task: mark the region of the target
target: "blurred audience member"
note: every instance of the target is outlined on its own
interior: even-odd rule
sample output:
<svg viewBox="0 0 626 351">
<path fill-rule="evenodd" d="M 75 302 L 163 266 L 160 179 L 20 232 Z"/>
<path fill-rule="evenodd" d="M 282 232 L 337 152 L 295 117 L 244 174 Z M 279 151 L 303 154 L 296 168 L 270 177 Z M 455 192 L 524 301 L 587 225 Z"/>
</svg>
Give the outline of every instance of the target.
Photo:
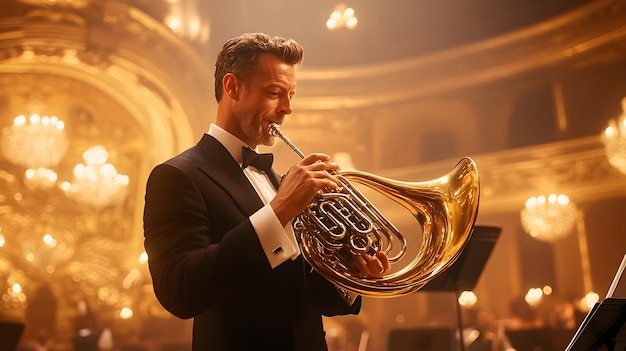
<svg viewBox="0 0 626 351">
<path fill-rule="evenodd" d="M 552 304 L 548 314 L 546 317 L 546 326 L 553 329 L 557 329 L 561 330 L 564 329 L 568 330 L 576 328 L 576 309 L 573 303 L 566 301 L 557 301 Z"/>
<path fill-rule="evenodd" d="M 527 303 L 523 296 L 515 298 L 511 303 L 512 318 L 508 324 L 507 328 L 514 330 L 531 329 L 537 329 L 542 328 L 546 325 L 535 308 Z"/>
<path fill-rule="evenodd" d="M 20 350 L 29 351 L 49 351 L 53 350 L 54 344 L 50 331 L 44 328 L 39 328 L 41 329 L 37 330 L 32 338 L 25 342 L 25 346 Z"/>
<path fill-rule="evenodd" d="M 464 330 L 464 343 L 468 351 L 517 351 L 512 347 L 508 338 L 505 333 L 505 320 L 497 320 L 495 314 L 491 311 L 482 309 L 476 312 L 475 321 L 473 325 L 468 326 Z"/>
</svg>

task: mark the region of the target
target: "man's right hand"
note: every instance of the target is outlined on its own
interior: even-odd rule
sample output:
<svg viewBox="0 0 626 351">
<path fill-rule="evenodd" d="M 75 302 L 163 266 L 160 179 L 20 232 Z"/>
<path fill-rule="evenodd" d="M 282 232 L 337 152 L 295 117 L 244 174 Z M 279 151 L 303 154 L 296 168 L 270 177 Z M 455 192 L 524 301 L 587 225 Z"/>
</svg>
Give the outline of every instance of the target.
<svg viewBox="0 0 626 351">
<path fill-rule="evenodd" d="M 330 172 L 339 169 L 339 165 L 330 161 L 330 156 L 320 153 L 313 153 L 304 158 L 300 162 L 289 169 L 289 170 L 282 178 L 280 186 L 275 197 L 270 203 L 280 222 L 284 226 L 307 207 L 320 190 L 324 189 L 329 190 L 335 190 L 339 187 L 337 179 Z"/>
</svg>

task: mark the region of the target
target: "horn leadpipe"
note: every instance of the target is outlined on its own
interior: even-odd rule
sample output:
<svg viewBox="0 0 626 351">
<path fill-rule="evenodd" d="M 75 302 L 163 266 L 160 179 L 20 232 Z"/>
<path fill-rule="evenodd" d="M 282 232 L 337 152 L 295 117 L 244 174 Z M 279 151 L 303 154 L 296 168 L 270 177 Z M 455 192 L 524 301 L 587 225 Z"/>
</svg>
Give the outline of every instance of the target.
<svg viewBox="0 0 626 351">
<path fill-rule="evenodd" d="M 273 136 L 281 138 L 299 157 L 303 159 L 305 158 L 305 155 L 281 132 L 280 127 L 277 123 L 271 123 L 269 126 L 269 134 Z"/>
</svg>

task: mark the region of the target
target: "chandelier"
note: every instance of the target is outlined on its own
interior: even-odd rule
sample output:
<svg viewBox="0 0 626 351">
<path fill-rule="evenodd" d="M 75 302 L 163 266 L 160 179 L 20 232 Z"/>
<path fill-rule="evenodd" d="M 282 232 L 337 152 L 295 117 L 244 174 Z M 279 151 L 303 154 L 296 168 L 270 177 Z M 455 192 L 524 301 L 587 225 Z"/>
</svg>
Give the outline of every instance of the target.
<svg viewBox="0 0 626 351">
<path fill-rule="evenodd" d="M 140 300 L 149 281 L 146 268 L 132 263 L 127 264 L 124 256 L 129 249 L 128 241 L 123 239 L 131 230 L 125 218 L 125 207 L 119 206 L 110 211 L 101 209 L 121 204 L 128 196 L 129 177 L 119 173 L 109 159 L 109 152 L 102 146 L 91 147 L 82 154 L 82 162 L 68 162 L 67 158 L 75 154 L 76 145 L 83 145 L 80 135 L 71 134 L 77 138 L 70 140 L 66 130 L 67 125 L 58 118 L 33 114 L 29 117 L 22 115 L 14 118 L 9 126 L 2 128 L 0 144 L 1 152 L 0 164 L 3 173 L 0 177 L 2 213 L 0 217 L 0 303 L 1 315 L 20 320 L 27 318 L 28 308 L 36 296 L 28 291 L 37 283 L 50 284 L 63 293 L 56 296 L 60 299 L 88 298 L 101 309 L 113 312 L 114 309 L 135 307 L 132 302 Z"/>
<path fill-rule="evenodd" d="M 24 180 L 25 184 L 31 189 L 50 189 L 55 185 L 58 178 L 57 174 L 53 170 L 45 168 L 39 168 L 35 170 L 30 168 L 25 171 Z"/>
<path fill-rule="evenodd" d="M 67 195 L 81 203 L 87 204 L 97 208 L 101 208 L 120 203 L 126 198 L 128 191 L 129 177 L 125 175 L 119 174 L 112 164 L 107 162 L 109 154 L 105 148 L 101 146 L 94 146 L 83 153 L 83 158 L 85 162 L 77 164 L 74 168 L 74 172 L 73 182 L 62 182 L 61 187 Z"/>
<path fill-rule="evenodd" d="M 355 12 L 353 8 L 347 7 L 344 3 L 340 3 L 335 6 L 333 11 L 327 21 L 326 25 L 329 30 L 334 30 L 343 27 L 350 29 L 355 29 L 357 25 L 358 21 L 355 16 Z"/>
<path fill-rule="evenodd" d="M 571 202 L 567 196 L 562 194 L 550 194 L 548 197 L 542 195 L 530 198 L 526 201 L 525 208 L 521 210 L 520 214 L 522 226 L 527 233 L 534 238 L 542 241 L 551 242 L 558 240 L 568 235 L 572 230 L 575 224 L 577 210 L 575 204 Z"/>
<path fill-rule="evenodd" d="M 605 146 L 606 153 L 609 163 L 623 173 L 626 174 L 626 97 L 622 101 L 622 113 L 617 120 L 610 120 L 608 126 L 605 130 L 602 136 L 602 140 Z"/>
<path fill-rule="evenodd" d="M 64 132 L 64 122 L 60 120 L 55 116 L 50 117 L 33 114 L 27 119 L 23 114 L 15 118 L 12 126 L 3 129 L 2 134 L 2 142 L 1 146 L 4 155 L 7 160 L 17 165 L 23 166 L 30 169 L 49 168 L 57 165 L 67 150 L 68 146 L 68 141 Z"/>
<path fill-rule="evenodd" d="M 11 213 L 6 215 L 3 222 L 11 232 L 12 240 L 7 247 L 5 253 L 13 253 L 17 258 L 18 266 L 28 275 L 43 281 L 54 279 L 56 271 L 61 268 L 73 257 L 77 238 L 76 232 L 79 225 L 66 217 L 58 214 L 42 213 L 36 222 L 32 217 L 24 214 Z"/>
</svg>

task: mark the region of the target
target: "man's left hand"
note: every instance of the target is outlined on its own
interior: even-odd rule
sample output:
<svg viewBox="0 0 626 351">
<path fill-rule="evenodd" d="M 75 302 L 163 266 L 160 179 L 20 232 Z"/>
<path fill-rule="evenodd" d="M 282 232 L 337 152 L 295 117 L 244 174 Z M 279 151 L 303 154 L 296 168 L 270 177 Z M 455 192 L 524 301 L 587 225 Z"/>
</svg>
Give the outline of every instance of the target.
<svg viewBox="0 0 626 351">
<path fill-rule="evenodd" d="M 360 273 L 365 277 L 370 278 L 381 278 L 383 274 L 390 270 L 390 263 L 387 255 L 383 252 L 378 251 L 375 255 L 362 254 L 356 257 L 356 258 Z"/>
</svg>

